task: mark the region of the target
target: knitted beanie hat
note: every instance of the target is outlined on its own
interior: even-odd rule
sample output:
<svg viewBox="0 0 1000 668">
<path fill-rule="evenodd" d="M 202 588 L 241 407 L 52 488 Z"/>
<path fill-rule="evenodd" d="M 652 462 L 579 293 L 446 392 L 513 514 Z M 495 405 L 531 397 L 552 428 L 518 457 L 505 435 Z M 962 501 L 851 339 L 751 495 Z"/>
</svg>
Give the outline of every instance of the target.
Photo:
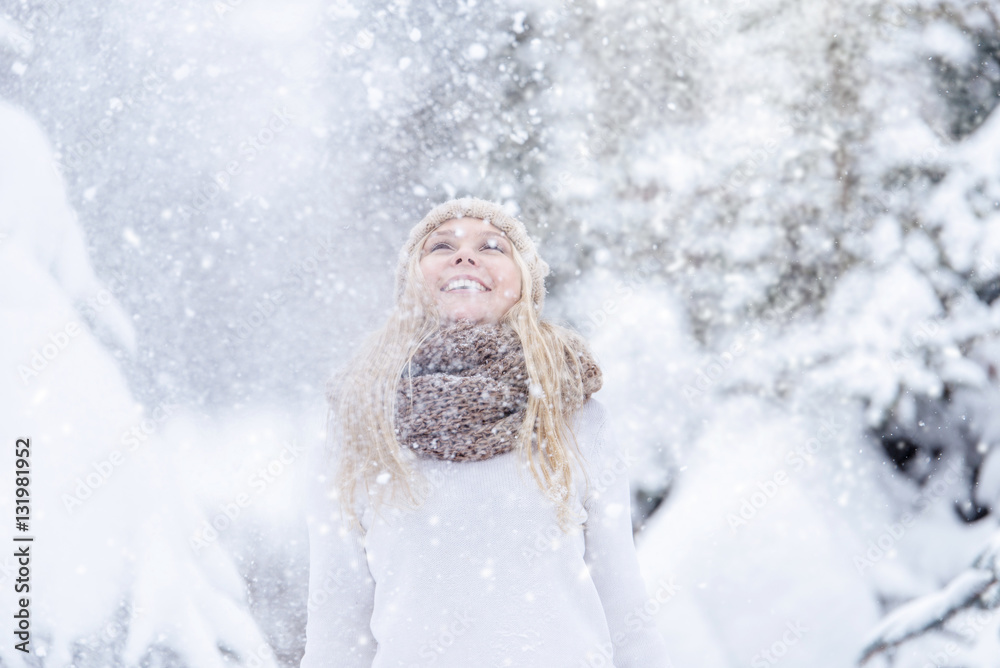
<svg viewBox="0 0 1000 668">
<path fill-rule="evenodd" d="M 519 252 L 529 268 L 532 279 L 532 294 L 536 312 L 541 313 L 545 295 L 544 278 L 549 272 L 549 266 L 538 254 L 533 241 L 528 235 L 524 224 L 506 213 L 499 204 L 475 198 L 464 198 L 447 201 L 433 208 L 411 231 L 408 239 L 400 251 L 396 279 L 396 298 L 398 303 L 403 294 L 407 263 L 410 255 L 424 236 L 449 220 L 459 218 L 468 217 L 480 219 L 490 223 L 504 232 L 507 238 Z"/>
</svg>

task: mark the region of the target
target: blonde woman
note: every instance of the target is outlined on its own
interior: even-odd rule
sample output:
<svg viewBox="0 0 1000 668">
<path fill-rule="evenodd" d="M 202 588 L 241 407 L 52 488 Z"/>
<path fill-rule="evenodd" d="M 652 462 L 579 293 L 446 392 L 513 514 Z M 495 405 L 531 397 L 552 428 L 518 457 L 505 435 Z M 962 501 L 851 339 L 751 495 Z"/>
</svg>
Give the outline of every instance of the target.
<svg viewBox="0 0 1000 668">
<path fill-rule="evenodd" d="M 579 335 L 540 318 L 548 269 L 522 224 L 495 204 L 474 198 L 441 203 L 414 227 L 400 254 L 396 280 L 396 304 L 388 319 L 329 386 L 331 450 L 317 458 L 310 510 L 310 570 L 306 648 L 301 667 L 559 668 L 597 667 L 660 668 L 671 666 L 664 643 L 645 610 L 653 601 L 640 578 L 631 529 L 627 462 L 612 433 L 605 410 L 591 395 L 601 387 L 601 371 Z"/>
</svg>

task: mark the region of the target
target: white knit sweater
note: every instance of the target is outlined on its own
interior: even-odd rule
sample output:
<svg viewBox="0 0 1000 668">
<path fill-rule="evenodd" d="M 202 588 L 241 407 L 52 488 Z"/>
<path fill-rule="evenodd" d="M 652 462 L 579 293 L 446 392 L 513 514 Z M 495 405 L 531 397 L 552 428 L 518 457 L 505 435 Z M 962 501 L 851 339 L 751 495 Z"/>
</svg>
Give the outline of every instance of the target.
<svg viewBox="0 0 1000 668">
<path fill-rule="evenodd" d="M 309 492 L 310 576 L 306 650 L 300 668 L 408 668 L 428 666 L 443 668 L 598 668 L 672 668 L 663 640 L 648 613 L 673 592 L 659 590 L 651 597 L 639 573 L 631 529 L 627 454 L 617 445 L 603 405 L 591 398 L 575 415 L 574 432 L 587 463 L 592 489 L 584 496 L 581 476 L 575 476 L 574 507 L 586 520 L 567 535 L 559 532 L 555 508 L 543 495 L 515 451 L 481 461 L 449 462 L 426 458 L 416 460 L 432 485 L 421 506 L 403 510 L 385 507 L 380 518 L 365 504 L 361 516 L 366 536 L 345 529 L 337 503 L 324 492 L 332 479 L 317 462 L 316 481 Z"/>
</svg>

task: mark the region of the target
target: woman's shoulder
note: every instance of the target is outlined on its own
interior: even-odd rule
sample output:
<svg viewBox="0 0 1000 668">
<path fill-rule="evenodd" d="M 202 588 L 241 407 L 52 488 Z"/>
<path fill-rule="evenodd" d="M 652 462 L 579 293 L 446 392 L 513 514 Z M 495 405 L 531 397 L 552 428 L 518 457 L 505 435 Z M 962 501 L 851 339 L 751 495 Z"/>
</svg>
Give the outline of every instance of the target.
<svg viewBox="0 0 1000 668">
<path fill-rule="evenodd" d="M 609 413 L 604 404 L 591 396 L 582 405 L 573 416 L 573 431 L 582 455 L 593 464 L 609 455 L 609 445 L 614 446 L 607 438 L 607 427 L 610 417 Z"/>
<path fill-rule="evenodd" d="M 603 403 L 591 396 L 583 403 L 573 416 L 574 426 L 578 427 L 580 432 L 592 432 L 596 433 L 604 424 L 608 418 L 607 410 Z"/>
</svg>

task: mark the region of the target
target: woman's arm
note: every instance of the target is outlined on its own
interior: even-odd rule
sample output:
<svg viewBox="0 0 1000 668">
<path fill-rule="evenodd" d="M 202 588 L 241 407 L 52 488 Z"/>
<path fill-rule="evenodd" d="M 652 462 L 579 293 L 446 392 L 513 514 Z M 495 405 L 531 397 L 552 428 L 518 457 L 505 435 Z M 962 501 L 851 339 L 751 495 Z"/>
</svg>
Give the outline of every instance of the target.
<svg viewBox="0 0 1000 668">
<path fill-rule="evenodd" d="M 651 615 L 673 595 L 672 591 L 659 591 L 650 596 L 640 573 L 632 533 L 627 454 L 619 447 L 604 407 L 591 398 L 596 407 L 593 418 L 596 429 L 593 454 L 595 461 L 589 469 L 591 491 L 586 503 L 588 517 L 585 527 L 585 559 L 602 602 L 613 644 L 613 660 L 615 668 L 673 668 L 664 640 L 656 628 Z"/>
<path fill-rule="evenodd" d="M 306 470 L 310 479 L 307 488 L 307 514 L 310 560 L 305 653 L 299 668 L 370 668 L 375 657 L 376 643 L 370 629 L 375 584 L 369 570 L 362 537 L 355 531 L 350 531 L 342 518 L 339 504 L 325 493 L 335 474 L 320 475 L 321 467 L 311 466 Z"/>
</svg>

